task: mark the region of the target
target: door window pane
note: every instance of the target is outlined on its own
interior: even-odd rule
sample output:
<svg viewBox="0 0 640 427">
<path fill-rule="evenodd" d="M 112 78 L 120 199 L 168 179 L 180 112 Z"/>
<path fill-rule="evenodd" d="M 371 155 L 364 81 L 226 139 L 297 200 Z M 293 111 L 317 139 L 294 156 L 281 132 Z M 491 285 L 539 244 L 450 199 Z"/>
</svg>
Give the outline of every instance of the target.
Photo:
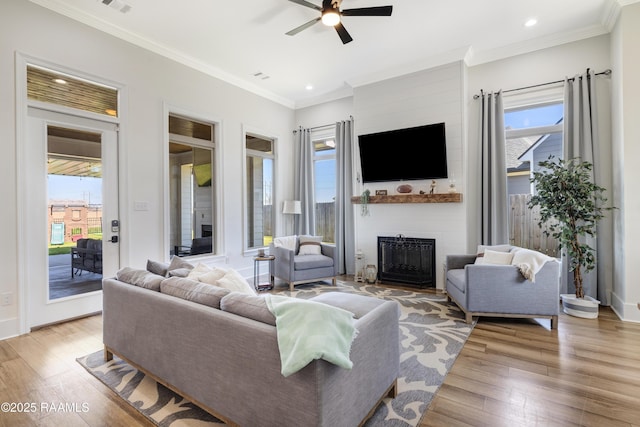
<svg viewBox="0 0 640 427">
<path fill-rule="evenodd" d="M 323 241 L 329 243 L 335 243 L 335 209 L 336 187 L 336 155 L 335 142 L 333 138 L 314 141 L 315 153 L 314 167 L 315 177 L 315 205 L 316 227 L 315 234 L 323 237 Z"/>
</svg>

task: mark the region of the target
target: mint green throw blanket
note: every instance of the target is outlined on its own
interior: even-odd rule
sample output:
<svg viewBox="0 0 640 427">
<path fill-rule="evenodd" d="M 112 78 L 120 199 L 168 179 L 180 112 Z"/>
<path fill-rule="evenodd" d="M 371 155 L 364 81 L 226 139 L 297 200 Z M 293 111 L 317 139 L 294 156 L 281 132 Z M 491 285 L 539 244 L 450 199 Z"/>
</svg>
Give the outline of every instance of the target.
<svg viewBox="0 0 640 427">
<path fill-rule="evenodd" d="M 281 360 L 281 374 L 286 377 L 298 371 L 315 359 L 322 359 L 346 369 L 351 369 L 353 364 L 349 357 L 351 344 L 357 333 L 354 324 L 354 314 L 348 311 L 322 303 L 275 295 L 267 294 L 265 297 L 268 308 L 276 318 L 277 336 Z"/>
</svg>

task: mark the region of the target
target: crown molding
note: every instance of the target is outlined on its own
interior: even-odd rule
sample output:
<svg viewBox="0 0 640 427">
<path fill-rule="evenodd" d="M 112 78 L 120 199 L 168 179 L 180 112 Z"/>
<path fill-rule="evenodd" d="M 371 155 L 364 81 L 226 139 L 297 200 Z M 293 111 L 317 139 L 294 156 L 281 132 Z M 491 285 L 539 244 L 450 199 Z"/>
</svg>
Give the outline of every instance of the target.
<svg viewBox="0 0 640 427">
<path fill-rule="evenodd" d="M 148 39 L 139 36 L 113 24 L 90 15 L 77 9 L 63 4 L 55 0 L 28 0 L 33 3 L 113 36 L 172 60 L 237 87 L 292 109 L 296 106 L 292 100 L 278 95 L 237 77 L 218 68 L 207 64 L 173 49 L 168 48 Z"/>
</svg>

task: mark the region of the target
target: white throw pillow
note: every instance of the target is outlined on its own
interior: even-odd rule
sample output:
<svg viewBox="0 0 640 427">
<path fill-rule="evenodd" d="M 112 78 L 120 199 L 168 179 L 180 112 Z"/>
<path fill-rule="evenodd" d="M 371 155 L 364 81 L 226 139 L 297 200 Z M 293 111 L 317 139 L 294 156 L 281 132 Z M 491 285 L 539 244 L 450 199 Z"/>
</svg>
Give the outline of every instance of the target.
<svg viewBox="0 0 640 427">
<path fill-rule="evenodd" d="M 300 243 L 299 248 L 298 255 L 321 255 L 321 248 L 322 236 L 300 236 L 299 239 Z"/>
<path fill-rule="evenodd" d="M 197 276 L 197 280 L 203 283 L 219 286 L 217 282 L 229 272 L 227 270 L 220 268 L 215 267 L 204 274 Z"/>
<path fill-rule="evenodd" d="M 217 280 L 216 285 L 230 290 L 248 294 L 251 295 L 257 295 L 254 289 L 236 270 L 228 270 L 224 276 Z"/>
<path fill-rule="evenodd" d="M 494 251 L 486 249 L 484 252 L 483 264 L 506 265 L 510 265 L 512 261 L 514 254 L 510 252 L 504 252 Z"/>
<path fill-rule="evenodd" d="M 190 272 L 187 277 L 188 278 L 190 279 L 197 280 L 199 276 L 208 273 L 212 271 L 210 267 L 202 263 L 198 263 Z"/>
</svg>

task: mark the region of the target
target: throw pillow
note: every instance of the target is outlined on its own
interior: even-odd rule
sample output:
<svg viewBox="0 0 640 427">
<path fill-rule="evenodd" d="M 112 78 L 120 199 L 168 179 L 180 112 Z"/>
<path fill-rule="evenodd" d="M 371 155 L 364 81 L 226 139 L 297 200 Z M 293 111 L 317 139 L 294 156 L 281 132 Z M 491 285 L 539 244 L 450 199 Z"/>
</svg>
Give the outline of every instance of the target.
<svg viewBox="0 0 640 427">
<path fill-rule="evenodd" d="M 509 252 L 502 252 L 489 250 L 485 250 L 483 260 L 484 258 L 484 264 L 503 265 L 510 265 L 512 261 L 514 254 Z"/>
<path fill-rule="evenodd" d="M 208 272 L 204 274 L 197 276 L 197 280 L 204 283 L 218 286 L 218 281 L 227 274 L 228 270 L 220 268 L 213 268 Z"/>
<path fill-rule="evenodd" d="M 168 263 L 165 263 L 157 261 L 148 260 L 147 263 L 146 268 L 149 272 L 162 276 L 166 276 L 169 265 Z"/>
<path fill-rule="evenodd" d="M 167 275 L 170 276 L 172 271 L 180 269 L 187 269 L 191 270 L 195 267 L 194 266 L 183 259 L 177 256 L 173 256 L 169 265 L 167 269 Z"/>
<path fill-rule="evenodd" d="M 226 289 L 202 283 L 186 278 L 173 277 L 168 279 L 163 280 L 159 289 L 163 293 L 187 300 L 219 309 L 220 307 L 220 302 L 230 291 Z"/>
<path fill-rule="evenodd" d="M 322 236 L 299 236 L 299 243 L 300 241 L 298 255 L 321 255 L 321 246 Z"/>
<path fill-rule="evenodd" d="M 474 264 L 483 264 L 485 263 L 483 258 L 486 250 L 490 250 L 500 252 L 510 252 L 512 247 L 511 245 L 507 244 L 500 245 L 478 245 L 477 250 L 477 256 Z"/>
<path fill-rule="evenodd" d="M 232 270 L 227 271 L 224 276 L 217 280 L 216 285 L 230 290 L 247 294 L 252 295 L 257 295 L 254 289 L 237 271 L 230 269 Z"/>
<path fill-rule="evenodd" d="M 203 263 L 199 263 L 188 273 L 187 278 L 195 280 L 200 276 L 210 272 L 211 268 Z"/>
<path fill-rule="evenodd" d="M 276 325 L 275 317 L 269 309 L 263 296 L 249 295 L 237 292 L 231 292 L 223 298 L 220 304 L 221 310 L 235 314 L 274 326 Z"/>
</svg>

